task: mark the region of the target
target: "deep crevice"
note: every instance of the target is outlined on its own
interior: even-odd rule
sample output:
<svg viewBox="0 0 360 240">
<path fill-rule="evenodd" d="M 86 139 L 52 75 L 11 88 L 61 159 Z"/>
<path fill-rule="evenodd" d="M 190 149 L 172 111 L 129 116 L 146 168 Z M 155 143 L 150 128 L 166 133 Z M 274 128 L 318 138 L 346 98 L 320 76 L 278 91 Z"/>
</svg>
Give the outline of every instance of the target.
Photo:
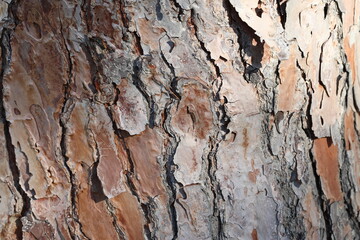
<svg viewBox="0 0 360 240">
<path fill-rule="evenodd" d="M 17 165 L 14 145 L 12 143 L 12 139 L 11 135 L 10 128 L 11 123 L 7 119 L 4 101 L 4 79 L 6 72 L 9 68 L 11 60 L 12 51 L 10 42 L 11 36 L 17 25 L 16 21 L 16 17 L 15 10 L 17 1 L 12 1 L 9 6 L 9 15 L 13 18 L 10 18 L 9 23 L 9 29 L 6 25 L 4 28 L 1 35 L 1 58 L 2 62 L 1 65 L 0 82 L 1 80 L 0 89 L 0 120 L 4 123 L 4 128 L 5 146 L 8 153 L 8 160 L 9 166 L 13 180 L 14 186 L 19 193 L 23 201 L 23 204 L 19 218 L 15 221 L 16 223 L 16 227 L 15 234 L 18 240 L 23 238 L 22 232 L 23 224 L 21 220 L 22 217 L 25 216 L 31 212 L 31 204 L 30 199 L 20 184 L 20 171 Z M 15 27 L 10 25 L 15 24 Z M 12 22 L 14 19 L 15 23 Z"/>
<path fill-rule="evenodd" d="M 226 135 L 231 131 L 228 129 L 228 125 L 230 122 L 230 118 L 227 114 L 225 105 L 227 101 L 226 97 L 224 95 L 223 103 L 221 103 L 220 98 L 220 93 L 223 82 L 223 79 L 221 75 L 221 71 L 219 67 L 216 63 L 214 59 L 211 58 L 211 53 L 206 47 L 204 42 L 203 42 L 198 34 L 198 26 L 197 26 L 195 17 L 196 15 L 194 9 L 191 9 L 190 16 L 190 24 L 194 27 L 195 31 L 195 37 L 199 43 L 201 47 L 201 48 L 205 53 L 207 57 L 207 59 L 211 64 L 214 67 L 216 76 L 214 76 L 215 78 L 220 79 L 220 84 L 217 91 L 214 95 L 213 99 L 215 102 L 219 102 L 218 109 L 219 107 L 219 111 L 216 112 L 216 114 L 219 119 L 221 124 L 220 127 L 221 131 L 225 134 L 222 134 L 222 138 L 225 139 Z"/>
<path fill-rule="evenodd" d="M 260 36 L 256 35 L 256 31 L 249 26 L 246 22 L 241 19 L 238 13 L 235 8 L 230 2 L 229 0 L 223 0 L 223 5 L 227 12 L 228 17 L 230 26 L 238 37 L 237 41 L 239 45 L 239 55 L 245 69 L 243 76 L 246 81 L 250 83 L 251 75 L 257 73 L 262 66 L 262 60 L 264 52 L 264 41 L 261 41 Z M 251 62 L 246 62 L 245 55 L 251 58 Z M 255 45 L 252 43 L 255 41 Z"/>
<path fill-rule="evenodd" d="M 344 160 L 341 168 L 340 169 L 340 180 L 341 188 L 343 193 L 344 204 L 345 202 L 345 208 L 350 220 L 350 223 L 357 236 L 360 236 L 360 229 L 359 212 L 353 207 L 352 196 L 353 192 L 356 188 L 352 178 L 352 167 L 348 153 L 346 149 L 346 141 L 344 137 L 342 140 L 342 156 Z M 343 58 L 343 72 L 345 75 L 345 84 L 341 90 L 340 97 L 342 94 L 343 88 L 347 90 L 346 96 L 344 98 L 344 105 L 345 109 L 348 109 L 348 94 L 354 94 L 354 88 L 349 89 L 350 73 L 348 69 L 346 64 L 348 61 L 346 54 L 344 53 L 344 49 L 342 49 Z M 360 133 L 355 125 L 357 122 L 353 121 L 352 126 L 355 131 L 356 136 L 360 137 Z M 353 102 L 355 111 L 360 112 L 354 97 Z M 338 96 L 340 77 L 340 75 L 337 80 L 336 92 Z M 343 123 L 342 128 L 342 134 L 345 134 L 345 126 Z M 355 114 L 352 110 L 349 114 Z M 343 114 L 347 114 L 346 112 Z"/>
<path fill-rule="evenodd" d="M 143 211 L 146 222 L 143 227 L 144 227 L 145 234 L 148 240 L 152 240 L 154 237 L 152 235 L 152 231 L 151 233 L 149 225 L 151 224 L 151 200 L 150 198 L 149 203 L 141 203 L 141 207 Z"/>
<path fill-rule="evenodd" d="M 210 151 L 207 157 L 208 163 L 208 167 L 207 172 L 210 184 L 210 189 L 213 195 L 213 217 L 215 218 L 215 222 L 217 230 L 217 239 L 223 239 L 225 236 L 224 229 L 224 225 L 222 217 L 222 212 L 219 206 L 219 202 L 220 198 L 224 199 L 221 192 L 220 185 L 216 177 L 217 165 L 217 157 L 216 157 L 218 150 L 219 146 L 219 142 L 215 139 L 209 138 L 210 144 Z M 216 135 L 220 134 L 218 132 Z"/>
<path fill-rule="evenodd" d="M 337 0 L 331 0 L 335 3 L 338 14 L 339 17 L 341 22 L 343 22 L 343 14 L 340 8 L 339 4 Z"/>
<path fill-rule="evenodd" d="M 90 195 L 92 200 L 97 203 L 103 201 L 107 199 L 107 198 L 103 190 L 102 184 L 97 174 L 97 169 L 100 160 L 98 159 L 93 165 L 91 169 L 89 171 L 90 191 Z M 99 151 L 97 149 L 97 155 L 99 155 Z"/>
<path fill-rule="evenodd" d="M 312 153 L 312 149 L 310 149 L 309 152 L 309 156 L 311 160 L 312 165 L 313 175 L 315 179 L 316 188 L 318 193 L 318 198 L 319 204 L 322 214 L 324 218 L 325 226 L 326 240 L 331 240 L 333 235 L 332 225 L 332 221 L 330 211 L 330 207 L 329 200 L 326 200 L 326 197 L 322 187 L 320 176 L 317 173 L 316 159 L 314 159 L 314 157 Z"/>
<path fill-rule="evenodd" d="M 325 44 L 326 44 L 331 37 L 332 33 L 330 33 L 329 37 L 323 44 L 322 42 L 321 49 L 319 60 L 319 64 L 318 77 L 319 83 L 323 88 L 327 96 L 330 97 L 329 93 L 326 87 L 326 86 L 322 80 L 321 70 L 322 66 L 323 58 L 322 60 L 323 56 L 323 52 Z"/>
<path fill-rule="evenodd" d="M 178 11 L 178 15 L 177 17 L 179 22 L 183 22 L 182 21 L 181 17 L 184 15 L 184 10 L 177 1 L 178 0 L 170 0 L 170 2 L 172 2 L 175 7 L 175 9 L 176 7 Z"/>
<path fill-rule="evenodd" d="M 109 214 L 112 218 L 113 221 L 112 222 L 114 228 L 118 235 L 119 239 L 126 239 L 125 235 L 123 231 L 119 225 L 117 223 L 117 219 L 118 221 L 116 214 L 114 212 L 114 207 L 109 200 L 107 200 L 105 201 L 108 209 L 107 209 Z"/>
<path fill-rule="evenodd" d="M 153 129 L 155 125 L 156 111 L 157 106 L 151 96 L 147 93 L 145 84 L 142 82 L 141 77 L 140 77 L 143 65 L 143 62 L 142 62 L 140 57 L 133 61 L 133 71 L 132 80 L 134 85 L 144 97 L 148 105 L 150 112 L 148 122 L 149 120 L 149 127 Z M 150 58 L 152 57 L 150 56 L 146 56 Z"/>
<path fill-rule="evenodd" d="M 308 138 L 313 140 L 313 139 L 317 138 L 315 136 L 315 134 L 312 128 L 313 125 L 311 112 L 312 98 L 312 92 L 313 90 L 310 81 L 307 81 L 305 72 L 301 67 L 298 61 L 296 61 L 296 67 L 300 70 L 301 74 L 301 76 L 307 87 L 307 91 L 308 101 L 307 106 L 305 112 L 305 116 L 306 126 L 303 126 L 303 129 Z"/>
<path fill-rule="evenodd" d="M 107 108 L 107 112 L 112 122 L 114 132 L 120 141 L 126 153 L 126 154 L 130 168 L 129 171 L 125 172 L 127 186 L 128 186 L 131 193 L 137 200 L 143 211 L 145 220 L 146 220 L 146 224 L 143 225 L 145 234 L 149 240 L 153 239 L 154 233 L 150 229 L 149 225 L 151 224 L 152 220 L 151 216 L 151 212 L 148 206 L 151 204 L 151 199 L 149 199 L 149 203 L 143 203 L 138 193 L 135 185 L 133 181 L 133 179 L 135 175 L 135 171 L 134 160 L 132 159 L 131 152 L 126 142 L 126 138 L 130 136 L 129 135 L 126 131 L 121 130 L 117 128 L 116 123 L 113 119 L 112 112 L 108 109 Z"/>
<path fill-rule="evenodd" d="M 211 58 L 211 53 L 206 47 L 204 42 L 203 42 L 198 34 L 198 27 L 196 24 L 196 18 L 195 20 L 196 14 L 194 9 L 191 9 L 190 14 L 190 22 L 193 27 L 194 27 L 195 31 L 195 37 L 199 43 L 201 48 L 205 53 L 207 57 L 207 60 L 211 63 L 215 70 L 216 76 L 217 77 L 221 77 L 221 73 L 220 69 L 217 64 L 216 64 L 214 59 Z"/>
<path fill-rule="evenodd" d="M 277 4 L 277 10 L 280 17 L 280 19 L 283 29 L 285 29 L 286 22 L 287 18 L 286 8 L 287 2 L 289 0 L 276 0 Z"/>
<path fill-rule="evenodd" d="M 342 192 L 344 193 L 344 197 L 343 197 L 345 205 L 345 208 L 350 220 L 350 222 L 356 234 L 356 236 L 360 236 L 360 223 L 358 219 L 358 212 L 354 209 L 352 201 L 352 192 L 355 188 L 354 184 L 351 178 L 351 164 L 346 150 L 344 149 L 342 152 L 342 156 L 344 157 L 344 161 L 343 166 L 340 170 L 340 177 L 341 181 L 340 181 Z M 342 145 L 345 146 L 345 141 L 344 139 Z"/>
<path fill-rule="evenodd" d="M 82 229 L 82 225 L 79 220 L 77 212 L 76 203 L 76 199 L 77 189 L 75 183 L 75 177 L 69 165 L 68 166 L 69 159 L 67 155 L 66 134 L 67 136 L 67 123 L 73 110 L 75 106 L 73 101 L 70 97 L 70 89 L 71 91 L 70 85 L 72 81 L 73 75 L 73 64 L 71 55 L 71 51 L 68 47 L 66 41 L 63 30 L 63 25 L 61 20 L 61 16 L 59 16 L 60 30 L 61 37 L 63 46 L 65 50 L 68 63 L 68 78 L 66 82 L 63 87 L 64 97 L 63 104 L 60 115 L 59 119 L 59 123 L 61 131 L 60 146 L 62 156 L 64 161 L 63 164 L 69 176 L 70 190 L 71 207 L 72 211 L 72 216 L 74 220 L 78 225 L 80 229 L 79 229 L 85 238 L 87 238 Z M 74 239 L 76 238 L 70 230 L 71 237 Z"/>
<path fill-rule="evenodd" d="M 164 129 L 170 139 L 169 147 L 166 150 L 166 155 L 165 159 L 166 161 L 165 166 L 166 180 L 169 190 L 173 194 L 169 196 L 169 207 L 171 220 L 172 224 L 173 234 L 173 240 L 178 239 L 178 233 L 177 214 L 175 206 L 175 202 L 176 198 L 177 190 L 176 184 L 179 184 L 175 177 L 174 173 L 175 169 L 174 158 L 177 148 L 179 144 L 179 140 L 177 138 L 175 133 L 173 133 L 170 124 L 170 120 L 169 116 L 171 116 L 169 112 L 175 101 L 173 100 L 167 104 L 167 107 L 164 112 Z"/>
<path fill-rule="evenodd" d="M 324 10 L 324 19 L 326 19 L 328 13 L 329 3 L 325 3 Z"/>
</svg>

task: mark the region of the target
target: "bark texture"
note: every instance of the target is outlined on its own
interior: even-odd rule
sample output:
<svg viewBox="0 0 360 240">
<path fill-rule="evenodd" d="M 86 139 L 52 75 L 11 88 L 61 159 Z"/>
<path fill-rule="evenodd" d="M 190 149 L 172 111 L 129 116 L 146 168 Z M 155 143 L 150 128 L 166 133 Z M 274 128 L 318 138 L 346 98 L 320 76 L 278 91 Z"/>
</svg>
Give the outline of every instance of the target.
<svg viewBox="0 0 360 240">
<path fill-rule="evenodd" d="M 0 239 L 15 239 L 226 239 L 360 239 L 360 0 L 352 0 L 125 0 L 0 0 L 1 59 L 0 136 Z"/>
</svg>

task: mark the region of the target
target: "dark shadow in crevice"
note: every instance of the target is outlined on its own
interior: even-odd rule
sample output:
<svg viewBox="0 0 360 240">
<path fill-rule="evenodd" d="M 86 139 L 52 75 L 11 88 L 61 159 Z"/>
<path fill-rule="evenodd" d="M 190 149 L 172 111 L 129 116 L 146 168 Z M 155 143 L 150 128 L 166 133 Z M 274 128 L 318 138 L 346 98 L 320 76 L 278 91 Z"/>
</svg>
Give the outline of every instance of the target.
<svg viewBox="0 0 360 240">
<path fill-rule="evenodd" d="M 99 202 L 107 199 L 103 191 L 103 188 L 100 180 L 98 177 L 97 173 L 97 169 L 99 162 L 96 162 L 90 170 L 90 186 L 91 184 L 90 192 L 91 197 L 95 202 Z"/>
<path fill-rule="evenodd" d="M 258 6 L 256 9 L 255 7 L 255 12 L 257 16 L 261 18 L 264 11 L 260 8 Z"/>
<path fill-rule="evenodd" d="M 163 15 L 161 11 L 161 5 L 160 0 L 158 0 L 156 4 L 155 11 L 156 9 L 156 12 L 157 20 L 160 21 L 163 19 Z"/>
<path fill-rule="evenodd" d="M 283 27 L 285 30 L 285 26 L 287 18 L 286 8 L 287 4 L 287 0 L 277 0 L 277 10 L 280 17 L 280 20 Z"/>
<path fill-rule="evenodd" d="M 249 74 L 256 73 L 262 66 L 261 62 L 264 54 L 264 43 L 251 27 L 239 17 L 239 15 L 236 10 L 231 4 L 228 0 L 224 0 L 223 3 L 224 8 L 227 10 L 229 21 L 230 26 L 238 36 L 238 42 L 240 46 L 240 52 L 241 56 L 245 69 L 245 74 Z M 247 56 L 251 61 L 247 61 L 244 57 Z"/>
</svg>

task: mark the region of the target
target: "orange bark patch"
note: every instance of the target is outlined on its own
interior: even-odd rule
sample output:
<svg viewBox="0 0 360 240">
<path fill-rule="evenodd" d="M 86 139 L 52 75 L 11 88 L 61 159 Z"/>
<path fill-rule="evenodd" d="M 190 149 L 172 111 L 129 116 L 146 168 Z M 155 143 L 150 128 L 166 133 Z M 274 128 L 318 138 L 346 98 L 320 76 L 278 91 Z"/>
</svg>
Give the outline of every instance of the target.
<svg viewBox="0 0 360 240">
<path fill-rule="evenodd" d="M 351 113 L 346 114 L 344 118 L 345 137 L 346 149 L 346 150 L 350 150 L 352 145 L 356 138 L 356 134 L 354 126 L 354 119 L 353 112 L 349 112 Z"/>
<path fill-rule="evenodd" d="M 325 138 L 319 138 L 314 141 L 314 152 L 316 161 L 317 169 L 317 174 L 320 176 L 322 185 L 326 196 L 331 202 L 338 201 L 342 198 L 342 194 L 341 189 L 339 175 L 338 154 L 338 150 L 337 146 L 333 144 L 330 136 Z"/>
<path fill-rule="evenodd" d="M 96 139 L 98 145 L 100 156 L 100 162 L 97 168 L 97 172 L 98 176 L 101 181 L 104 192 L 107 197 L 114 197 L 120 193 L 125 191 L 125 187 L 121 185 L 123 185 L 124 181 L 124 177 L 123 172 L 125 169 L 122 159 L 118 155 L 114 144 L 112 144 L 111 139 L 105 131 L 105 130 L 97 132 Z"/>
<path fill-rule="evenodd" d="M 131 157 L 134 163 L 135 171 L 137 175 L 134 183 L 137 189 L 139 189 L 141 197 L 145 200 L 149 197 L 153 197 L 157 195 L 160 195 L 165 192 L 165 189 L 162 182 L 160 166 L 156 159 L 161 155 L 163 142 L 163 138 L 157 133 L 155 129 L 147 129 L 141 133 L 141 134 L 129 137 L 126 140 L 127 145 L 131 153 Z"/>
<path fill-rule="evenodd" d="M 143 239 L 143 228 L 144 220 L 139 209 L 138 203 L 135 197 L 129 193 L 125 192 L 110 200 L 111 201 L 116 210 L 115 213 L 120 225 L 126 234 L 128 239 Z"/>
<path fill-rule="evenodd" d="M 204 87 L 197 83 L 188 83 L 183 86 L 182 93 L 182 99 L 180 103 L 178 108 L 178 112 L 174 115 L 173 122 L 174 126 L 184 133 L 190 132 L 196 137 L 200 139 L 205 139 L 210 131 L 212 126 L 213 120 L 209 98 L 208 90 L 204 88 Z"/>
<path fill-rule="evenodd" d="M 266 43 L 264 43 L 264 53 L 262 59 L 262 64 L 265 65 L 267 63 L 269 63 L 272 56 L 272 48 Z"/>
<path fill-rule="evenodd" d="M 305 229 L 310 234 L 308 235 L 314 237 L 311 239 L 320 239 L 319 233 L 321 223 L 317 220 L 321 218 L 321 215 L 318 206 L 315 199 L 314 195 L 313 195 L 311 190 L 308 190 L 303 201 L 304 201 L 304 210 L 303 214 L 306 221 L 304 221 Z"/>
<path fill-rule="evenodd" d="M 251 234 L 252 240 L 258 240 L 258 236 L 256 228 L 255 230 L 254 228 Z"/>
<path fill-rule="evenodd" d="M 49 224 L 45 222 L 36 222 L 31 228 L 29 232 L 31 235 L 30 239 L 53 239 L 54 237 L 54 232 L 55 232 L 52 226 Z M 25 239 L 27 239 L 26 237 Z M 32 237 L 34 238 L 31 238 Z"/>
<path fill-rule="evenodd" d="M 74 108 L 69 122 L 71 125 L 71 130 L 73 130 L 69 133 L 68 142 L 69 140 L 68 147 L 68 153 L 69 161 L 73 163 L 79 163 L 84 162 L 89 166 L 93 164 L 94 160 L 92 156 L 92 150 L 88 143 L 86 132 L 86 126 L 88 119 L 87 115 L 86 106 L 82 104 L 78 103 Z"/>
<path fill-rule="evenodd" d="M 117 234 L 113 228 L 108 226 L 113 226 L 112 219 L 108 213 L 106 207 L 105 200 L 97 203 L 91 198 L 91 196 L 88 184 L 77 196 L 79 220 L 82 225 L 82 229 L 86 236 L 92 239 L 117 239 Z"/>
<path fill-rule="evenodd" d="M 158 50 L 159 48 L 159 42 L 158 42 L 161 35 L 164 31 L 164 29 L 153 26 L 153 24 L 149 21 L 144 18 L 139 18 L 137 21 L 138 30 L 141 38 L 142 43 L 146 44 L 147 45 L 152 49 L 150 50 Z"/>
<path fill-rule="evenodd" d="M 296 86 L 298 78 L 298 70 L 296 66 L 296 56 L 294 47 L 293 46 L 288 60 L 282 61 L 279 67 L 280 71 L 279 71 L 281 82 L 279 86 L 278 103 L 278 111 L 293 111 L 294 106 L 295 102 Z"/>
<path fill-rule="evenodd" d="M 353 85 L 354 84 L 356 77 L 357 73 L 356 72 L 356 68 L 355 51 L 355 47 L 350 45 L 349 42 L 350 41 L 348 35 L 344 40 L 344 47 L 346 54 L 350 67 L 352 73 L 352 77 L 351 81 Z"/>
<path fill-rule="evenodd" d="M 350 151 L 351 150 L 353 154 L 354 158 L 354 163 L 353 167 L 354 167 L 355 176 L 354 176 L 357 182 L 357 184 L 360 184 L 360 178 L 359 174 L 360 170 L 360 142 L 357 137 L 356 129 L 355 128 L 355 124 L 356 120 L 354 118 L 354 112 L 351 111 L 345 115 L 344 120 L 345 131 L 344 138 L 345 138 L 346 150 Z"/>
<path fill-rule="evenodd" d="M 246 158 L 247 153 L 247 149 L 249 145 L 249 141 L 248 132 L 246 128 L 244 128 L 242 132 L 243 134 L 243 140 L 242 145 L 244 148 L 244 158 Z"/>
<path fill-rule="evenodd" d="M 255 169 L 254 166 L 254 160 L 251 161 L 252 168 L 253 170 L 248 173 L 248 176 L 249 180 L 253 182 L 254 183 L 256 183 L 257 177 L 260 173 L 260 170 L 259 169 Z"/>
<path fill-rule="evenodd" d="M 256 183 L 257 177 L 258 173 L 259 175 L 259 171 L 257 168 L 255 171 L 251 171 L 248 173 L 248 177 L 251 182 Z"/>
</svg>

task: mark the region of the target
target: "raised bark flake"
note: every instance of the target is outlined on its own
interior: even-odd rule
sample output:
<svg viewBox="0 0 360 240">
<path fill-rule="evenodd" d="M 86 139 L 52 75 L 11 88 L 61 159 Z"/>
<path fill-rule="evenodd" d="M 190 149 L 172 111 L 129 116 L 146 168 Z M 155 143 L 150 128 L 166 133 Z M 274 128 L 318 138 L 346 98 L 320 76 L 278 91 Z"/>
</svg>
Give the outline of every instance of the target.
<svg viewBox="0 0 360 240">
<path fill-rule="evenodd" d="M 260 1 L 160 0 L 141 1 L 125 0 L 58 0 L 0 0 L 1 61 L 0 88 L 0 239 L 302 239 L 357 239 L 360 235 L 360 24 L 360 3 L 356 0 L 264 0 Z"/>
</svg>

